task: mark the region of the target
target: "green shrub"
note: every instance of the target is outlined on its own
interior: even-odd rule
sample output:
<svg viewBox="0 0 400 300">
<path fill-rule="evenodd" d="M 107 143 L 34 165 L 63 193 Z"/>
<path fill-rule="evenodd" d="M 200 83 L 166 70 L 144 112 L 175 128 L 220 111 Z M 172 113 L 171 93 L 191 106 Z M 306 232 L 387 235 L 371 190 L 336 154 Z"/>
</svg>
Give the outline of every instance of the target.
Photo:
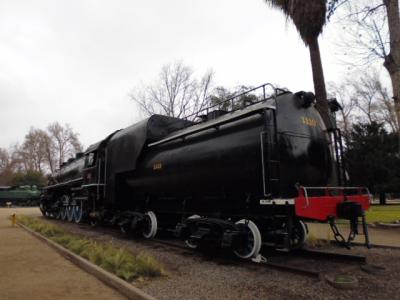
<svg viewBox="0 0 400 300">
<path fill-rule="evenodd" d="M 156 259 L 149 255 L 141 253 L 134 255 L 124 248 L 116 247 L 111 243 L 99 243 L 95 241 L 75 235 L 69 234 L 57 226 L 39 220 L 32 217 L 24 216 L 18 216 L 17 221 L 68 249 L 76 254 L 81 256 L 93 263 L 127 281 L 141 277 L 154 277 L 167 275 L 164 268 Z"/>
</svg>

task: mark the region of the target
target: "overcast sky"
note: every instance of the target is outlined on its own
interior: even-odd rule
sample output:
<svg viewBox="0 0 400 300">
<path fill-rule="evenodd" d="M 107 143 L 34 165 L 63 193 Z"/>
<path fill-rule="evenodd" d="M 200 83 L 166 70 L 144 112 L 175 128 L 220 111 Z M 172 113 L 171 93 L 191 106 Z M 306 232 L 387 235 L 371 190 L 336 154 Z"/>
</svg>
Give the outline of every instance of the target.
<svg viewBox="0 0 400 300">
<path fill-rule="evenodd" d="M 180 60 L 194 68 L 199 75 L 210 69 L 214 70 L 216 84 L 230 87 L 240 84 L 256 86 L 266 82 L 273 82 L 294 91 L 303 90 L 313 90 L 309 53 L 291 24 L 286 25 L 284 16 L 266 5 L 263 0 L 172 0 L 168 1 L 156 0 L 145 1 L 57 0 L 40 1 L 0 0 L 0 147 L 7 147 L 16 142 L 21 142 L 31 126 L 44 128 L 51 122 L 69 123 L 77 133 L 86 147 L 117 129 L 125 127 L 142 118 L 128 96 L 130 90 L 141 82 L 152 82 L 164 64 Z M 321 49 L 326 81 L 337 81 L 342 75 L 342 70 L 331 42 L 331 34 L 328 25 L 321 39 Z"/>
</svg>

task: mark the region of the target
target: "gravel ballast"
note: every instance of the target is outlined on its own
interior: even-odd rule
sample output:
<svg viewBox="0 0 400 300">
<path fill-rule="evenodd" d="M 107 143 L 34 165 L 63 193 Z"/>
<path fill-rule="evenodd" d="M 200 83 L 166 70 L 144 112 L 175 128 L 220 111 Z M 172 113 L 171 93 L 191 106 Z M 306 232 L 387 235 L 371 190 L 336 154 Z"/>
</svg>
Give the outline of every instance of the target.
<svg viewBox="0 0 400 300">
<path fill-rule="evenodd" d="M 298 267 L 314 269 L 330 275 L 344 274 L 354 276 L 360 284 L 356 289 L 342 290 L 334 287 L 324 280 L 318 280 L 299 275 L 278 271 L 270 268 L 244 264 L 237 260 L 206 257 L 200 253 L 136 239 L 126 237 L 106 229 L 93 229 L 87 226 L 79 226 L 74 224 L 52 221 L 68 231 L 101 241 L 111 241 L 117 245 L 125 247 L 134 252 L 145 252 L 153 256 L 163 264 L 170 276 L 146 282 L 137 282 L 133 283 L 147 293 L 158 299 L 298 299 L 399 299 L 398 293 L 400 286 L 398 275 L 400 268 L 400 250 L 375 248 L 370 250 L 363 247 L 355 247 L 351 250 L 327 246 L 331 250 L 351 254 L 359 254 L 366 255 L 368 263 L 384 267 L 385 270 L 376 274 L 372 274 L 362 271 L 359 264 L 344 263 L 283 256 L 277 259 Z M 393 238 L 400 238 L 397 232 Z"/>
</svg>

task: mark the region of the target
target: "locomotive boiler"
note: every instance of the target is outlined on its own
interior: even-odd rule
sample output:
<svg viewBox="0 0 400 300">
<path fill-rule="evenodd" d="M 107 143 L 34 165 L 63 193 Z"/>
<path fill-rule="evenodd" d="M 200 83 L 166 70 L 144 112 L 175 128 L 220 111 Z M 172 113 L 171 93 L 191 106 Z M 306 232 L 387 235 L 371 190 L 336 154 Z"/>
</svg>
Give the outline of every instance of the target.
<svg viewBox="0 0 400 300">
<path fill-rule="evenodd" d="M 168 230 L 184 240 L 189 247 L 212 246 L 232 249 L 240 258 L 251 258 L 256 257 L 263 245 L 288 250 L 300 247 L 305 243 L 307 229 L 304 220 L 328 221 L 343 243 L 345 239 L 338 233 L 334 221 L 338 217 L 350 220 L 352 234 L 346 242 L 351 240 L 357 232 L 358 218 L 362 219 L 366 233 L 364 213 L 369 207 L 370 196 L 367 189 L 359 187 L 347 187 L 339 129 L 326 128 L 316 107 L 314 94 L 302 92 L 293 93 L 275 88 L 272 96 L 266 96 L 267 84 L 200 111 L 195 121 L 156 115 L 131 126 L 113 133 L 98 143 L 91 146 L 82 154 L 62 167 L 42 194 L 41 209 L 46 216 L 77 222 L 87 219 L 93 224 L 104 222 L 118 225 L 123 232 L 139 232 L 146 238 L 152 238 L 161 230 Z M 253 95 L 250 101 L 242 101 L 249 95 Z"/>
</svg>

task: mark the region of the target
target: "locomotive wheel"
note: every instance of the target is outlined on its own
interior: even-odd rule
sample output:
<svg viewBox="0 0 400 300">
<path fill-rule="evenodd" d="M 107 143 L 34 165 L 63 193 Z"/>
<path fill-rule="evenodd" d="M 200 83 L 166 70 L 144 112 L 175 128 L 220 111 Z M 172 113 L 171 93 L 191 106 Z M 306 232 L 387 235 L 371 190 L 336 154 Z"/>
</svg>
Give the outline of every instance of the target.
<svg viewBox="0 0 400 300">
<path fill-rule="evenodd" d="M 70 205 L 68 205 L 67 208 L 67 218 L 69 222 L 72 222 L 74 219 L 74 214 L 75 216 L 74 210 L 75 212 L 74 206 Z"/>
<path fill-rule="evenodd" d="M 157 231 L 157 219 L 155 213 L 151 211 L 149 211 L 145 213 L 144 225 L 142 233 L 144 237 L 148 239 L 152 238 L 156 235 Z"/>
<path fill-rule="evenodd" d="M 61 220 L 66 221 L 68 218 L 68 212 L 67 208 L 69 203 L 69 199 L 68 195 L 64 194 L 65 195 L 62 195 L 60 199 L 61 203 L 61 210 L 60 208 L 61 213 L 60 216 Z"/>
<path fill-rule="evenodd" d="M 61 208 L 61 212 L 60 216 L 61 220 L 65 221 L 66 219 L 67 221 L 67 206 L 63 205 Z"/>
<path fill-rule="evenodd" d="M 256 257 L 259 253 L 262 244 L 262 240 L 260 232 L 256 224 L 250 220 L 247 220 L 243 219 L 238 221 L 234 224 L 242 224 L 246 226 L 247 238 L 247 242 L 233 252 L 237 255 L 237 256 L 243 259 L 248 259 L 254 257 Z"/>
<path fill-rule="evenodd" d="M 43 203 L 40 203 L 39 208 L 43 216 L 46 216 L 46 211 L 44 206 Z"/>
<path fill-rule="evenodd" d="M 189 248 L 193 249 L 195 249 L 199 246 L 198 245 L 195 241 L 188 239 L 186 241 L 185 239 L 185 243 Z M 187 218 L 189 219 L 197 219 L 202 218 L 198 215 L 193 215 L 189 217 Z"/>
<path fill-rule="evenodd" d="M 83 217 L 83 201 L 80 201 L 78 204 L 73 207 L 74 211 L 74 219 L 75 223 L 80 223 L 82 221 Z"/>
<path fill-rule="evenodd" d="M 61 208 L 58 208 L 53 215 L 55 219 L 59 220 L 61 217 Z"/>
</svg>

